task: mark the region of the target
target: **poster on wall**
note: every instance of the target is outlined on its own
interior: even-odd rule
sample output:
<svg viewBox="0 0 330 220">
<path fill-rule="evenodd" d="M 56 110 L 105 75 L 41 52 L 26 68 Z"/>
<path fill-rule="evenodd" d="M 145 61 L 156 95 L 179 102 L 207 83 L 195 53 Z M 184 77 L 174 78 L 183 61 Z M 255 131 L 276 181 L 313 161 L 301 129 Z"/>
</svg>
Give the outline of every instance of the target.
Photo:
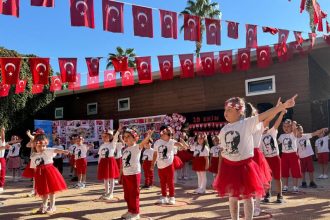
<svg viewBox="0 0 330 220">
<path fill-rule="evenodd" d="M 53 140 L 52 136 L 53 132 L 52 127 L 53 121 L 47 120 L 34 120 L 34 129 L 40 128 L 43 129 L 49 141 L 49 146 L 52 146 L 53 144 Z"/>
</svg>

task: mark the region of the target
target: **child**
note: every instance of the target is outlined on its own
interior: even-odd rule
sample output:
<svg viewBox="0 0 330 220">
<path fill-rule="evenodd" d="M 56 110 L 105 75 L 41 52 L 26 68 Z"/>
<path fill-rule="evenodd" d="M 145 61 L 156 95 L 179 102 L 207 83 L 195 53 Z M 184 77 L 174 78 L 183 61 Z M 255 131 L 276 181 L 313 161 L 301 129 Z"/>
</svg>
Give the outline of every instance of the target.
<svg viewBox="0 0 330 220">
<path fill-rule="evenodd" d="M 32 153 L 30 158 L 31 160 L 30 164 L 31 168 L 35 169 L 34 180 L 35 178 L 35 188 L 36 194 L 42 197 L 42 204 L 38 212 L 42 214 L 47 213 L 53 213 L 56 211 L 55 202 L 55 193 L 66 189 L 66 184 L 62 176 L 59 172 L 53 165 L 53 157 L 57 154 L 68 154 L 68 151 L 51 148 L 47 148 L 48 140 L 45 134 L 38 134 L 34 136 L 33 144 L 34 152 Z M 50 201 L 50 205 L 48 208 L 48 198 Z"/>
<path fill-rule="evenodd" d="M 68 148 L 68 149 L 70 153 L 68 156 L 70 167 L 70 176 L 72 177 L 71 181 L 77 181 L 78 179 L 76 172 L 75 163 L 75 157 L 74 153 L 77 146 L 76 144 L 78 136 L 75 134 L 71 136 L 70 137 L 70 144 Z"/>
<path fill-rule="evenodd" d="M 74 152 L 75 162 L 76 173 L 78 177 L 78 182 L 75 188 L 82 189 L 86 187 L 86 181 L 87 165 L 87 161 L 86 156 L 87 158 L 87 152 L 91 146 L 92 145 L 88 145 L 84 144 L 84 138 L 80 134 L 76 140 L 76 147 Z"/>
<path fill-rule="evenodd" d="M 192 152 L 188 149 L 186 150 L 181 150 L 177 152 L 177 156 L 180 158 L 183 164 L 183 167 L 180 169 L 178 170 L 180 171 L 179 174 L 178 179 L 188 180 L 189 179 L 188 174 L 188 162 L 192 160 L 193 158 L 193 152 Z M 180 138 L 184 140 L 183 141 L 187 142 L 188 141 L 188 137 L 187 134 L 183 132 Z"/>
<path fill-rule="evenodd" d="M 182 169 L 184 164 L 183 163 L 179 156 L 177 155 L 178 153 L 178 151 L 176 147 L 174 150 L 174 156 L 173 161 L 174 171 L 175 169 L 174 174 L 174 183 L 177 183 L 178 176 L 177 174 L 178 170 Z"/>
<path fill-rule="evenodd" d="M 295 104 L 296 95 L 283 104 L 273 108 L 256 116 L 244 119 L 245 103 L 243 99 L 238 97 L 231 98 L 225 102 L 225 109 L 224 116 L 228 123 L 220 130 L 220 143 L 224 150 L 221 153 L 219 172 L 213 185 L 218 192 L 220 196 L 229 195 L 229 206 L 232 219 L 237 220 L 239 219 L 238 199 L 240 198 L 244 199 L 244 218 L 249 220 L 253 218 L 254 205 L 253 204 L 253 196 L 258 196 L 260 197 L 264 195 L 264 189 L 259 167 L 253 160 L 253 154 L 254 148 L 252 135 L 256 130 L 258 124 L 278 113 L 286 108 L 292 108 Z"/>
<path fill-rule="evenodd" d="M 328 174 L 328 170 L 329 152 L 329 146 L 328 144 L 329 140 L 329 136 L 324 136 L 324 132 L 323 132 L 319 134 L 319 139 L 316 140 L 315 144 L 317 153 L 318 161 L 321 167 L 321 175 L 317 178 L 320 179 L 327 179 L 328 177 L 327 172 Z M 324 131 L 327 132 L 327 130 Z"/>
<path fill-rule="evenodd" d="M 209 172 L 213 173 L 213 177 L 214 177 L 218 174 L 219 160 L 219 156 L 222 150 L 220 145 L 220 141 L 218 136 L 214 136 L 212 137 L 213 145 L 210 150 L 211 161 L 209 169 Z"/>
<path fill-rule="evenodd" d="M 122 152 L 125 146 L 124 142 L 122 138 L 122 135 L 119 135 L 119 140 L 116 145 L 116 149 L 114 153 L 114 157 L 115 157 L 118 168 L 122 167 Z M 115 185 L 116 184 L 120 183 L 121 185 L 121 182 L 116 179 L 115 181 Z"/>
<path fill-rule="evenodd" d="M 53 159 L 54 163 L 54 166 L 58 169 L 61 174 L 63 173 L 63 156 L 61 154 L 57 154 Z M 55 145 L 51 147 L 54 148 L 61 150 L 65 150 L 64 149 L 63 145 L 61 145 L 61 141 L 59 137 L 56 137 L 54 141 L 55 141 Z"/>
<path fill-rule="evenodd" d="M 10 146 L 5 144 L 5 128 L 3 127 L 1 128 L 0 141 L 0 192 L 1 194 L 4 190 L 5 181 L 6 171 L 6 161 L 4 157 L 5 155 L 5 150 L 10 148 Z"/>
<path fill-rule="evenodd" d="M 152 168 L 152 162 L 153 158 L 154 150 L 151 146 L 153 142 L 151 138 L 145 147 L 145 148 L 143 152 L 142 161 L 143 161 L 142 165 L 144 173 L 145 181 L 144 186 L 141 187 L 144 189 L 149 189 L 153 186 L 154 171 Z"/>
<path fill-rule="evenodd" d="M 19 137 L 15 135 L 14 134 L 11 138 L 11 142 L 13 143 L 15 143 L 10 146 L 7 157 L 8 159 L 7 163 L 8 169 L 11 169 L 12 171 L 13 182 L 17 182 L 20 177 L 21 158 L 20 157 L 19 153 L 20 153 L 21 144 L 20 143 L 21 141 Z"/>
</svg>

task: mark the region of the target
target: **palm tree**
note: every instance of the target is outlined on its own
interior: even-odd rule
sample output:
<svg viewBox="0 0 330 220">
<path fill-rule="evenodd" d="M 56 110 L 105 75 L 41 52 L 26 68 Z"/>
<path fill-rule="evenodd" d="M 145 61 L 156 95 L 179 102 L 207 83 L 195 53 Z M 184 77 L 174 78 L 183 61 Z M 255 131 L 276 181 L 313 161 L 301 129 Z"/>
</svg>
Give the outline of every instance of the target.
<svg viewBox="0 0 330 220">
<path fill-rule="evenodd" d="M 204 18 L 218 18 L 218 20 L 221 16 L 221 12 L 219 9 L 219 4 L 216 2 L 210 2 L 213 0 L 187 0 L 187 5 L 184 10 L 180 13 L 180 16 L 183 16 L 183 14 L 188 14 L 198 16 L 201 18 L 200 21 L 200 32 L 201 30 L 200 37 L 200 41 L 196 43 L 196 52 L 198 58 L 199 56 L 202 45 L 202 39 L 204 31 L 205 31 Z M 184 28 L 184 24 L 180 29 L 180 32 L 182 32 Z"/>
<path fill-rule="evenodd" d="M 116 49 L 117 51 L 117 53 L 109 53 L 107 60 L 107 64 L 106 68 L 108 69 L 113 66 L 112 59 L 115 58 L 122 59 L 120 58 L 127 57 L 128 59 L 128 66 L 134 68 L 136 66 L 135 61 L 136 54 L 134 53 L 134 49 L 132 48 L 128 48 L 125 50 L 122 48 L 118 46 Z"/>
</svg>

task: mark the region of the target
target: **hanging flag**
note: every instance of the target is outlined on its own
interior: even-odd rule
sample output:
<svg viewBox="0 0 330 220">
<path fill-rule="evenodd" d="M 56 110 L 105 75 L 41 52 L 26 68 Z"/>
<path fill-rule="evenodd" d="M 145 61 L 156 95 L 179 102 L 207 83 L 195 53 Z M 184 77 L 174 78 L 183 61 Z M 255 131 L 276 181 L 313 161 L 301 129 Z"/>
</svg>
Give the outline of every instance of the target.
<svg viewBox="0 0 330 220">
<path fill-rule="evenodd" d="M 0 97 L 4 97 L 8 96 L 10 87 L 10 85 L 6 84 L 0 83 Z"/>
<path fill-rule="evenodd" d="M 153 9 L 144 7 L 133 5 L 132 6 L 133 19 L 134 31 L 134 35 L 137 36 L 153 38 L 153 25 L 152 10 Z"/>
<path fill-rule="evenodd" d="M 32 92 L 31 90 L 32 94 L 39 94 L 43 92 L 44 86 L 45 85 L 39 84 L 33 84 L 32 87 Z"/>
<path fill-rule="evenodd" d="M 164 55 L 166 56 L 158 56 L 159 67 L 160 69 L 161 80 L 172 80 L 173 78 L 173 55 L 167 55 L 169 56 Z"/>
<path fill-rule="evenodd" d="M 317 36 L 316 33 L 309 33 L 309 38 L 311 43 L 310 46 L 312 50 L 315 44 L 316 36 Z"/>
<path fill-rule="evenodd" d="M 50 7 L 54 7 L 54 0 L 31 0 L 31 5 L 34 6 Z"/>
<path fill-rule="evenodd" d="M 194 55 L 192 54 L 183 54 L 179 55 L 179 56 L 181 68 L 181 73 L 180 77 L 183 78 L 193 78 L 194 76 L 194 63 L 193 58 L 194 60 Z"/>
<path fill-rule="evenodd" d="M 328 21 L 326 21 L 326 30 L 328 34 L 330 31 L 330 23 L 329 25 Z"/>
<path fill-rule="evenodd" d="M 33 82 L 33 84 L 40 84 L 45 85 L 49 84 L 49 78 L 48 80 L 50 70 L 49 65 L 49 58 L 29 58 L 30 70 L 32 74 Z"/>
<path fill-rule="evenodd" d="M 123 71 L 121 71 L 122 82 L 122 86 L 129 86 L 134 85 L 134 69 L 132 68 L 128 68 L 127 70 Z"/>
<path fill-rule="evenodd" d="M 111 58 L 112 63 L 116 72 L 124 71 L 128 69 L 128 58 L 126 57 L 113 57 L 115 58 Z"/>
<path fill-rule="evenodd" d="M 300 7 L 300 13 L 301 13 L 305 10 L 306 0 L 301 0 Z"/>
<path fill-rule="evenodd" d="M 227 27 L 228 35 L 229 38 L 238 39 L 239 35 L 238 37 L 238 27 L 239 23 L 230 21 L 227 21 L 228 25 Z"/>
<path fill-rule="evenodd" d="M 257 27 L 256 25 L 246 24 L 246 48 L 257 48 Z"/>
<path fill-rule="evenodd" d="M 321 32 L 323 32 L 323 19 L 327 17 L 327 14 L 321 10 L 319 3 L 315 1 L 315 3 L 313 0 L 313 5 L 312 3 L 314 10 L 314 24 L 317 25 L 317 30 Z"/>
<path fill-rule="evenodd" d="M 330 35 L 324 35 L 323 37 L 326 43 L 330 45 Z"/>
<path fill-rule="evenodd" d="M 161 36 L 165 38 L 170 38 L 177 39 L 177 34 L 178 30 L 177 25 L 178 17 L 177 19 L 177 14 L 178 13 L 169 11 L 161 10 L 160 8 L 160 18 L 161 32 Z"/>
<path fill-rule="evenodd" d="M 75 91 L 80 89 L 81 83 L 81 75 L 78 73 L 77 72 L 75 79 L 75 81 L 71 82 L 68 83 L 68 90 L 73 90 Z"/>
<path fill-rule="evenodd" d="M 221 62 L 217 62 L 220 64 L 220 72 L 223 73 L 228 73 L 232 72 L 232 50 L 226 50 L 228 51 L 223 51 L 219 52 L 219 56 L 218 60 Z"/>
<path fill-rule="evenodd" d="M 288 38 L 289 32 L 288 30 L 280 29 L 279 28 L 278 37 L 278 41 L 279 45 L 281 43 L 286 43 Z"/>
<path fill-rule="evenodd" d="M 220 20 L 215 19 L 205 18 L 205 22 L 206 36 L 207 44 L 214 45 L 221 45 L 221 27 Z"/>
<path fill-rule="evenodd" d="M 271 50 L 269 46 L 261 46 L 263 47 L 258 47 L 256 52 L 257 54 L 257 59 L 258 67 L 261 68 L 265 68 L 269 66 L 272 62 L 271 54 Z"/>
<path fill-rule="evenodd" d="M 100 58 L 98 57 L 88 57 L 90 58 L 85 58 L 86 60 L 87 65 L 88 69 L 88 75 L 92 77 L 100 75 L 99 74 L 99 62 Z"/>
<path fill-rule="evenodd" d="M 106 31 L 117 33 L 123 33 L 124 31 L 124 4 L 120 2 L 111 1 L 107 0 L 102 0 L 103 21 L 103 30 Z"/>
<path fill-rule="evenodd" d="M 16 83 L 15 94 L 19 94 L 24 92 L 26 87 L 27 80 L 19 80 L 17 84 Z"/>
<path fill-rule="evenodd" d="M 20 72 L 21 58 L 13 57 L 14 58 L 9 58 L 1 57 L 0 59 L 2 78 L 2 83 L 12 85 L 17 83 L 19 79 Z"/>
<path fill-rule="evenodd" d="M 184 40 L 193 41 L 197 41 L 198 43 L 201 39 L 200 22 L 200 17 L 188 14 L 184 14 Z"/>
<path fill-rule="evenodd" d="M 304 40 L 302 37 L 302 33 L 297 31 L 294 31 L 294 34 L 297 44 L 303 45 L 302 44 Z"/>
<path fill-rule="evenodd" d="M 77 67 L 77 58 L 58 58 L 59 62 L 59 66 L 61 75 L 61 79 L 62 83 L 69 82 L 74 82 L 76 81 Z"/>
<path fill-rule="evenodd" d="M 95 28 L 94 19 L 94 5 L 93 0 L 70 0 L 70 8 L 71 22 L 71 26 L 83 26 L 91 28 Z"/>
<path fill-rule="evenodd" d="M 278 58 L 280 62 L 284 62 L 288 61 L 289 58 L 288 54 L 288 50 L 287 45 L 283 42 L 284 43 L 276 44 L 275 43 L 274 48 L 277 54 Z"/>
<path fill-rule="evenodd" d="M 308 53 L 307 51 L 305 52 L 302 46 L 302 44 L 298 44 L 298 43 L 294 41 L 295 42 L 290 42 L 288 45 L 288 51 L 287 56 L 288 58 L 286 59 L 291 59 L 295 51 L 298 51 L 301 56 L 307 55 Z"/>
<path fill-rule="evenodd" d="M 7 15 L 9 15 L 19 17 L 19 0 L 0 0 L 0 14 Z"/>
<path fill-rule="evenodd" d="M 249 49 L 243 48 L 245 49 L 238 49 L 237 60 L 237 69 L 240 70 L 245 71 L 249 69 L 250 67 L 250 49 Z"/>
<path fill-rule="evenodd" d="M 137 57 L 135 58 L 137 71 L 138 73 L 139 82 L 140 84 L 144 84 L 151 83 L 152 81 L 151 63 L 151 57 L 149 56 L 147 57 Z"/>
<path fill-rule="evenodd" d="M 99 87 L 99 76 L 97 75 L 98 76 L 93 76 L 87 75 L 87 88 L 90 89 L 98 89 Z"/>
<path fill-rule="evenodd" d="M 111 88 L 116 87 L 116 72 L 113 70 L 105 70 L 104 73 L 104 88 Z"/>
<path fill-rule="evenodd" d="M 277 34 L 279 30 L 277 28 L 267 27 L 262 27 L 264 33 L 269 33 L 273 35 Z"/>
<path fill-rule="evenodd" d="M 53 91 L 58 91 L 62 90 L 62 83 L 60 77 L 61 76 L 52 76 L 51 79 L 50 91 L 55 92 Z"/>
<path fill-rule="evenodd" d="M 200 53 L 201 59 L 202 68 L 203 72 L 202 75 L 205 76 L 210 76 L 215 74 L 214 56 L 214 53 L 212 52 L 207 52 L 203 53 Z"/>
</svg>

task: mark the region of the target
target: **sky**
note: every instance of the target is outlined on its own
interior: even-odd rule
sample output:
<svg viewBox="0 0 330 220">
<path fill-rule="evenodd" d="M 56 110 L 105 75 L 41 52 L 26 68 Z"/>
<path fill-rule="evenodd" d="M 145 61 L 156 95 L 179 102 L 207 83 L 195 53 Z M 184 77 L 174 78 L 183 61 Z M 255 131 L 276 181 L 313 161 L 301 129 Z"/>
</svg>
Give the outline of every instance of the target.
<svg viewBox="0 0 330 220">
<path fill-rule="evenodd" d="M 102 0 L 94 0 L 95 29 L 83 27 L 72 27 L 70 23 L 70 0 L 55 0 L 55 8 L 36 7 L 30 6 L 30 0 L 20 0 L 20 18 L 0 14 L 0 47 L 15 50 L 23 54 L 34 54 L 40 57 L 50 57 L 52 68 L 59 73 L 58 57 L 78 57 L 78 71 L 82 76 L 82 84 L 86 84 L 87 69 L 85 57 L 104 57 L 100 64 L 100 82 L 103 77 L 102 73 L 105 69 L 107 54 L 115 52 L 115 47 L 134 48 L 137 56 L 152 56 L 152 67 L 153 71 L 159 70 L 157 56 L 162 55 L 194 53 L 196 43 L 183 40 L 183 33 L 179 34 L 177 39 L 167 39 L 160 36 L 159 14 L 158 9 L 180 12 L 186 7 L 186 0 L 133 0 L 117 1 L 127 3 L 124 7 L 124 33 L 120 34 L 103 31 L 102 20 Z M 258 46 L 269 45 L 277 42 L 277 35 L 273 36 L 262 32 L 261 27 L 268 26 L 291 30 L 288 41 L 294 40 L 293 30 L 305 32 L 303 36 L 307 39 L 309 30 L 309 18 L 307 12 L 300 13 L 300 0 L 255 0 L 212 0 L 219 4 L 222 15 L 222 34 L 220 46 L 211 46 L 204 43 L 201 52 L 216 51 L 245 48 L 245 24 L 253 24 L 258 25 Z M 153 8 L 154 38 L 146 38 L 134 36 L 131 4 Z M 227 30 L 224 20 L 240 22 L 238 40 L 230 39 L 226 36 Z M 330 10 L 329 0 L 319 0 L 322 9 L 329 14 Z M 174 66 L 179 66 L 178 56 L 174 57 Z M 183 19 L 179 18 L 179 28 L 183 23 Z M 318 37 L 324 34 L 318 32 Z"/>
</svg>

